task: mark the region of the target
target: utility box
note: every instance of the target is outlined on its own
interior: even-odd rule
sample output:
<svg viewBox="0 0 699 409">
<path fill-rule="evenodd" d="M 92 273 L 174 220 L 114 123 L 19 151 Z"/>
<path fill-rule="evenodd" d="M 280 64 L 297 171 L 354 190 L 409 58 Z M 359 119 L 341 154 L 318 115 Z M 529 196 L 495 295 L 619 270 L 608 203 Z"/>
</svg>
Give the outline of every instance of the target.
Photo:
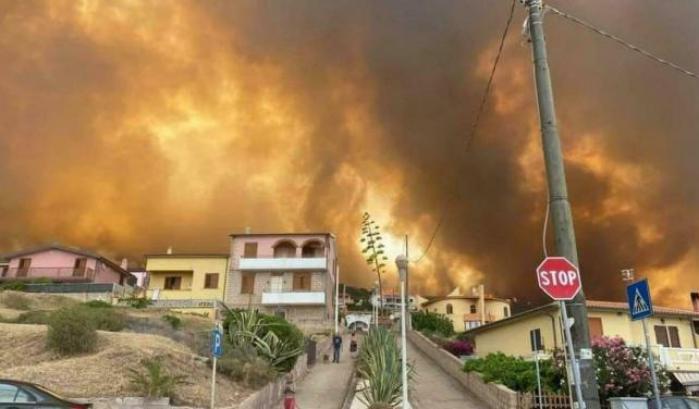
<svg viewBox="0 0 699 409">
<path fill-rule="evenodd" d="M 632 397 L 618 397 L 608 399 L 611 409 L 648 409 L 648 398 Z"/>
</svg>

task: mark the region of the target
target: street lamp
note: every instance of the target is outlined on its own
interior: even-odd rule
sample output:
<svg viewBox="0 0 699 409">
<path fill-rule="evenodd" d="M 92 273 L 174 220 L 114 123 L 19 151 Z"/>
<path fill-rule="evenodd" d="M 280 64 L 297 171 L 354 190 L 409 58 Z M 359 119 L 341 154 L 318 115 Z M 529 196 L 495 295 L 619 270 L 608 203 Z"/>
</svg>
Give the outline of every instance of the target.
<svg viewBox="0 0 699 409">
<path fill-rule="evenodd" d="M 398 268 L 400 280 L 401 304 L 401 341 L 402 363 L 402 405 L 403 409 L 408 409 L 410 406 L 408 402 L 408 391 L 407 368 L 407 352 L 406 329 L 406 298 L 405 291 L 408 263 L 408 259 L 403 255 L 399 255 L 395 261 Z"/>
</svg>

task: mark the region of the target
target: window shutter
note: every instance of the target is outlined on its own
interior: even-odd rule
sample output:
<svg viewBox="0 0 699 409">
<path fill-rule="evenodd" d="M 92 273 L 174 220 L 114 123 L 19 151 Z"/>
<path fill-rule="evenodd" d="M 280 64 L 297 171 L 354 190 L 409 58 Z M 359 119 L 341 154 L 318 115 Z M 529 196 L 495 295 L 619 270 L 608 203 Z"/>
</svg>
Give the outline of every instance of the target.
<svg viewBox="0 0 699 409">
<path fill-rule="evenodd" d="M 667 327 L 669 331 L 670 342 L 670 346 L 674 348 L 681 348 L 679 335 L 677 326 L 670 326 L 668 327 Z"/>
<path fill-rule="evenodd" d="M 244 246 L 244 258 L 256 258 L 257 256 L 258 243 L 256 242 L 246 242 Z"/>
<path fill-rule="evenodd" d="M 588 318 L 589 328 L 590 337 L 592 338 L 601 337 L 603 336 L 603 330 L 602 319 L 598 317 L 590 317 L 592 318 Z"/>
<path fill-rule="evenodd" d="M 654 330 L 656 338 L 656 343 L 663 346 L 668 347 L 669 347 L 669 343 L 667 330 L 665 326 L 660 326 L 656 325 L 655 327 L 654 325 Z"/>
</svg>

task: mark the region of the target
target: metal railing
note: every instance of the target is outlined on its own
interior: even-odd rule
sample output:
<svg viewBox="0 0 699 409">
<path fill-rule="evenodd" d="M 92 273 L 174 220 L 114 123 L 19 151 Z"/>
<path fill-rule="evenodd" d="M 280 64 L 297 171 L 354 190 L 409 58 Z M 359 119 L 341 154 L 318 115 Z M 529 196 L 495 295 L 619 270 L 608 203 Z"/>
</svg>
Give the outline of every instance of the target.
<svg viewBox="0 0 699 409">
<path fill-rule="evenodd" d="M 31 267 L 27 268 L 17 267 L 8 268 L 1 280 L 9 280 L 18 281 L 25 280 L 46 279 L 54 281 L 92 281 L 95 276 L 95 270 L 91 268 L 57 267 Z"/>
<path fill-rule="evenodd" d="M 654 355 L 658 357 L 661 364 L 668 370 L 693 371 L 699 371 L 699 349 L 693 348 L 675 348 L 659 346 L 652 347 Z"/>
</svg>

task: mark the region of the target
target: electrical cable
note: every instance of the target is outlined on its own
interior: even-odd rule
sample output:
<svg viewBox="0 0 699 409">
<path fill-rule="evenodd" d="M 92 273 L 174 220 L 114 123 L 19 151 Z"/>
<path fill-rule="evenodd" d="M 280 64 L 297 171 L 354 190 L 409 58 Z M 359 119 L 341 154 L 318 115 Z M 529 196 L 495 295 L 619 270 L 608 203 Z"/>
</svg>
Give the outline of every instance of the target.
<svg viewBox="0 0 699 409">
<path fill-rule="evenodd" d="M 646 57 L 658 63 L 662 64 L 671 68 L 696 80 L 699 80 L 699 75 L 680 66 L 672 62 L 668 61 L 649 52 L 601 29 L 591 24 L 576 17 L 561 11 L 549 5 L 545 5 L 544 8 L 566 19 L 584 27 L 608 39 L 610 39 L 625 47 Z"/>
<path fill-rule="evenodd" d="M 497 68 L 503 51 L 506 38 L 513 20 L 516 0 L 512 0 L 508 17 L 504 29 L 502 33 L 497 51 L 490 74 L 475 117 L 465 144 L 465 150 L 468 151 L 480 125 L 480 121 L 486 105 L 495 74 Z M 442 225 L 446 212 L 447 206 L 445 204 L 436 225 L 425 249 L 419 257 L 411 261 L 418 263 L 425 257 L 431 248 L 438 233 Z"/>
</svg>

